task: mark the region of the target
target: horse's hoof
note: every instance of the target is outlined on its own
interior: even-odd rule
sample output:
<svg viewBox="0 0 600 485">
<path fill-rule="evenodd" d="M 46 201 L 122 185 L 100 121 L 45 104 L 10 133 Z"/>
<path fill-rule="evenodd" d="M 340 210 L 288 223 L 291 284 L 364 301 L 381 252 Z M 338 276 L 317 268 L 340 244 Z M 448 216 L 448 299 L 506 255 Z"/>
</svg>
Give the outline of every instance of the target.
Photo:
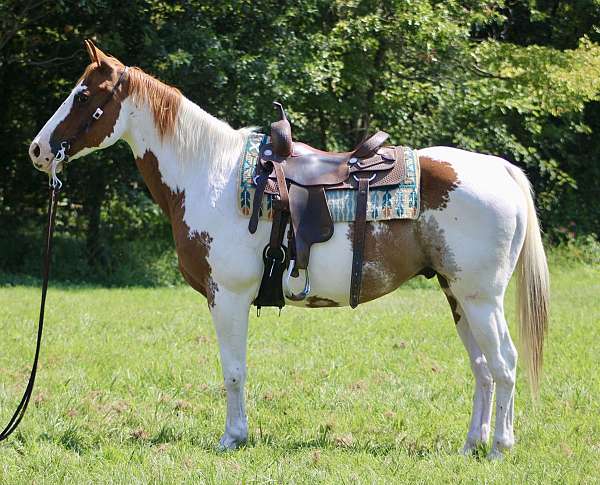
<svg viewBox="0 0 600 485">
<path fill-rule="evenodd" d="M 477 449 L 477 443 L 472 443 L 474 442 L 467 441 L 460 452 L 461 455 L 466 456 L 470 456 L 474 454 Z"/>
<path fill-rule="evenodd" d="M 235 437 L 225 433 L 221 439 L 219 445 L 219 451 L 226 451 L 233 450 L 237 449 L 242 446 L 246 443 L 247 439 L 246 437 Z"/>
<path fill-rule="evenodd" d="M 502 461 L 504 458 L 504 454 L 498 449 L 494 447 L 487 455 L 487 459 L 491 461 Z"/>
</svg>

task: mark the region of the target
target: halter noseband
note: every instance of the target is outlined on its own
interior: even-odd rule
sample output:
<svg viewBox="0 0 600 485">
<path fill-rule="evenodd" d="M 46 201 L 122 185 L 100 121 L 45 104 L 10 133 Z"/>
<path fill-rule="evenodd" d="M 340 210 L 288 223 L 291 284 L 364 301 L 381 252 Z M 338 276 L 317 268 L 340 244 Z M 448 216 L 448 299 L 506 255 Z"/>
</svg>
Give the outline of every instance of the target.
<svg viewBox="0 0 600 485">
<path fill-rule="evenodd" d="M 55 155 L 52 164 L 50 186 L 61 186 L 62 184 L 56 175 L 56 168 L 58 163 L 63 162 L 68 162 L 69 156 L 67 153 L 71 146 L 71 141 L 73 141 L 83 134 L 88 132 L 93 122 L 99 120 L 104 113 L 104 109 L 106 106 L 112 99 L 123 82 L 128 71 L 128 66 L 125 66 L 114 86 L 103 102 L 99 105 L 91 116 L 76 133 L 76 134 L 69 139 L 60 142 L 60 148 Z"/>
</svg>

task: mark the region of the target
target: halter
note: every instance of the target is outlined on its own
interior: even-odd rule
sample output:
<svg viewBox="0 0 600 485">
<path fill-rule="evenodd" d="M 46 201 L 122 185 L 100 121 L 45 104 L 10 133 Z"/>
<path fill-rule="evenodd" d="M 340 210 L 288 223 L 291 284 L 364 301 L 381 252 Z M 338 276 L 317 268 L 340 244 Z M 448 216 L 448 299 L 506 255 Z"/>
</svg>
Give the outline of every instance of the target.
<svg viewBox="0 0 600 485">
<path fill-rule="evenodd" d="M 94 122 L 100 119 L 104 113 L 104 110 L 106 106 L 112 99 L 123 82 L 128 71 L 129 67 L 125 66 L 118 79 L 111 91 L 100 105 L 96 109 L 92 114 L 90 119 L 86 120 L 82 126 L 71 138 L 60 142 L 60 148 L 55 155 L 51 163 L 51 170 L 49 183 L 51 187 L 62 187 L 62 183 L 58 178 L 56 174 L 56 170 L 59 163 L 63 162 L 67 163 L 69 159 L 68 151 L 71 147 L 71 142 L 88 132 Z"/>
</svg>

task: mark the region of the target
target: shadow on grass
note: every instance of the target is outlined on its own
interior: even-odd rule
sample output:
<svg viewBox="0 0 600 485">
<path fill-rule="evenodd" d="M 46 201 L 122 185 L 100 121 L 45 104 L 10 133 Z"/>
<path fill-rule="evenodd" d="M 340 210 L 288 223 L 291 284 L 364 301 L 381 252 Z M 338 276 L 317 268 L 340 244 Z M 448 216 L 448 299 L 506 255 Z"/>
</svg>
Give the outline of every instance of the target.
<svg viewBox="0 0 600 485">
<path fill-rule="evenodd" d="M 75 280 L 59 277 L 54 277 L 51 270 L 49 285 L 50 288 L 66 289 L 108 289 L 113 288 L 117 289 L 122 288 L 157 288 L 186 286 L 186 283 L 178 278 L 172 278 L 175 283 L 163 283 L 150 281 L 142 279 L 130 282 L 116 281 L 98 282 L 93 280 L 89 281 L 79 279 Z M 0 272 L 0 288 L 7 288 L 19 286 L 26 287 L 41 288 L 42 284 L 42 278 L 33 276 L 28 274 L 15 274 Z M 438 283 L 434 280 L 428 280 L 421 276 L 418 276 L 402 285 L 403 288 L 420 289 L 438 289 Z"/>
<path fill-rule="evenodd" d="M 53 277 L 52 271 L 50 275 L 49 286 L 50 289 L 55 288 L 63 290 L 111 289 L 132 288 L 158 288 L 186 286 L 183 281 L 172 284 L 165 284 L 150 282 L 142 280 L 137 282 L 102 282 L 79 280 L 74 280 L 57 277 Z M 25 274 L 12 274 L 0 272 L 0 288 L 23 287 L 37 288 L 41 289 L 43 278 Z"/>
<path fill-rule="evenodd" d="M 435 443 L 427 443 L 420 444 L 416 442 L 403 442 L 399 443 L 385 442 L 377 443 L 373 441 L 361 442 L 356 442 L 351 444 L 339 443 L 333 440 L 324 441 L 319 439 L 308 440 L 299 440 L 279 445 L 270 445 L 274 448 L 289 451 L 316 450 L 338 450 L 346 453 L 359 454 L 367 454 L 377 457 L 383 457 L 395 453 L 403 453 L 416 458 L 426 458 L 444 451 L 444 448 Z"/>
<path fill-rule="evenodd" d="M 266 447 L 277 453 L 284 455 L 290 453 L 308 451 L 332 451 L 336 450 L 348 454 L 366 454 L 376 457 L 384 457 L 393 454 L 405 454 L 414 458 L 426 458 L 445 452 L 451 454 L 458 451 L 448 441 L 425 442 L 419 443 L 418 440 L 410 441 L 405 439 L 398 442 L 392 442 L 388 441 L 376 442 L 372 440 L 354 442 L 350 443 L 326 437 L 320 436 L 303 440 L 287 440 L 283 437 L 274 437 L 266 434 L 261 437 L 251 435 L 246 442 L 236 450 L 224 451 L 226 452 L 248 451 L 260 447 Z M 190 439 L 192 445 L 205 451 L 219 454 L 225 452 L 218 449 L 218 441 L 209 436 L 197 436 Z M 177 442 L 181 440 L 180 435 L 171 442 Z M 157 444 L 152 440 L 152 444 Z"/>
</svg>

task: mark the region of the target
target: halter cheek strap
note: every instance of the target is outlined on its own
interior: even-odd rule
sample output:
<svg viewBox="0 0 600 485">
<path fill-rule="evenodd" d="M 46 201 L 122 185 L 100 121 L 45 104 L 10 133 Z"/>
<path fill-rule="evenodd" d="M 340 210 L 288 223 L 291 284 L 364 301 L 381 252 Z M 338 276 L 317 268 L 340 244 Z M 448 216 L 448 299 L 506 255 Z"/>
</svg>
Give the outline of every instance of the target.
<svg viewBox="0 0 600 485">
<path fill-rule="evenodd" d="M 96 109 L 91 116 L 76 133 L 76 134 L 69 139 L 61 141 L 60 148 L 55 155 L 51 164 L 50 185 L 53 187 L 61 187 L 62 185 L 56 174 L 56 170 L 59 163 L 64 162 L 68 162 L 69 158 L 68 152 L 71 147 L 71 142 L 77 139 L 83 134 L 88 132 L 94 122 L 100 119 L 104 113 L 104 110 L 106 106 L 112 99 L 124 81 L 129 68 L 125 66 L 118 79 L 111 91 L 100 105 Z"/>
<path fill-rule="evenodd" d="M 67 152 L 71 149 L 71 141 L 74 141 L 82 135 L 90 130 L 93 123 L 101 118 L 108 103 L 110 103 L 125 79 L 125 77 L 130 67 L 126 66 L 125 67 L 119 76 L 119 78 L 104 100 L 91 115 L 91 119 L 88 119 L 78 131 L 70 138 L 66 140 L 62 140 L 60 143 L 60 148 L 54 157 L 54 162 L 58 163 L 63 162 L 69 162 L 69 156 Z"/>
<path fill-rule="evenodd" d="M 74 140 L 82 134 L 88 132 L 93 122 L 100 119 L 104 113 L 104 109 L 106 106 L 112 99 L 123 82 L 128 71 L 128 67 L 126 66 L 120 75 L 117 81 L 113 87 L 111 91 L 104 101 L 99 105 L 91 116 L 92 119 L 87 120 L 87 121 L 83 126 L 71 139 Z"/>
<path fill-rule="evenodd" d="M 95 111 L 91 116 L 94 120 L 98 120 L 103 115 L 105 107 L 115 94 L 122 83 L 123 82 L 128 71 L 128 66 L 126 66 L 120 75 L 118 81 L 113 87 L 108 97 Z M 86 132 L 89 127 L 93 121 L 88 121 Z"/>
</svg>

